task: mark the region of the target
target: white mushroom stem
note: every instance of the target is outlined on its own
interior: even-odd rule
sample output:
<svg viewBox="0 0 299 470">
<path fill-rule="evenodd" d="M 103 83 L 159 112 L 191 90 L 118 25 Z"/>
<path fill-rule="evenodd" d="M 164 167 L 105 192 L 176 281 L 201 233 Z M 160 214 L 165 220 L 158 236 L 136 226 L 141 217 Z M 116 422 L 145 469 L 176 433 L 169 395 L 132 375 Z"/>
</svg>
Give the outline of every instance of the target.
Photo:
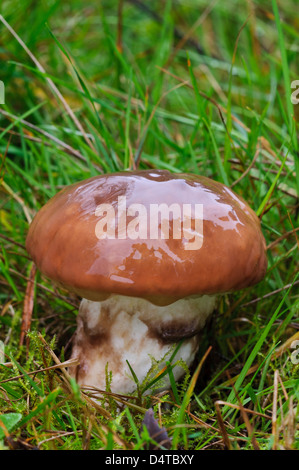
<svg viewBox="0 0 299 470">
<path fill-rule="evenodd" d="M 114 295 L 101 302 L 96 302 L 83 299 L 80 306 L 78 318 L 78 325 L 73 348 L 72 357 L 79 359 L 79 365 L 70 371 L 81 386 L 93 386 L 102 390 L 106 388 L 106 364 L 112 373 L 111 390 L 116 393 L 125 394 L 132 392 L 137 388 L 127 362 L 128 361 L 135 373 L 141 385 L 155 361 L 159 361 L 159 369 L 165 365 L 165 361 L 169 360 L 176 346 L 181 339 L 185 339 L 173 360 L 173 364 L 181 358 L 189 367 L 193 361 L 198 348 L 199 339 L 198 332 L 204 327 L 207 317 L 213 312 L 215 305 L 215 296 L 204 296 L 181 299 L 167 306 L 156 306 L 145 299 Z M 174 377 L 177 381 L 184 374 L 184 370 L 178 363 L 173 370 Z M 165 389 L 170 384 L 166 375 L 164 382 L 159 384 L 159 389 Z M 158 373 L 156 368 L 154 374 Z"/>
</svg>

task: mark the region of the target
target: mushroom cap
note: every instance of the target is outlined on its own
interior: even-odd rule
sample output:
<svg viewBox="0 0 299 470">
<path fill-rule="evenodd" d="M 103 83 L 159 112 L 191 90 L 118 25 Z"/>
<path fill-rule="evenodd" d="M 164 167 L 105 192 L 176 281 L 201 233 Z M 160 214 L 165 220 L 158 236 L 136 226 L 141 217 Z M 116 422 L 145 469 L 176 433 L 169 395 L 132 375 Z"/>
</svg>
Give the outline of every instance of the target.
<svg viewBox="0 0 299 470">
<path fill-rule="evenodd" d="M 166 305 L 186 296 L 231 292 L 258 283 L 265 275 L 267 264 L 265 252 L 265 241 L 261 231 L 259 219 L 246 202 L 225 185 L 202 176 L 186 174 L 173 174 L 165 170 L 139 170 L 97 176 L 69 186 L 57 193 L 36 215 L 30 226 L 26 242 L 27 250 L 41 272 L 60 286 L 89 300 L 100 301 L 114 294 L 145 298 L 158 305 Z M 191 241 L 182 235 L 179 239 L 174 237 L 175 214 L 170 211 L 169 237 L 152 238 L 150 231 L 153 204 L 166 204 L 168 208 L 174 203 L 182 208 L 192 206 L 191 229 L 196 229 L 194 205 L 202 205 L 203 210 L 202 225 L 203 231 L 202 246 L 197 249 L 186 249 L 186 244 Z M 127 212 L 125 223 L 119 208 L 119 201 L 125 195 L 126 209 L 133 204 L 142 204 L 146 209 L 146 219 L 138 219 L 147 230 L 147 237 L 133 239 L 126 233 L 118 234 L 118 227 L 124 224 L 127 228 L 141 212 Z M 115 238 L 99 237 L 96 228 L 99 221 L 108 216 L 107 212 L 99 214 L 95 210 L 103 204 L 109 204 L 115 211 L 115 220 L 104 219 L 115 228 Z M 140 225 L 135 226 L 138 233 Z M 158 225 L 161 229 L 161 218 Z"/>
</svg>

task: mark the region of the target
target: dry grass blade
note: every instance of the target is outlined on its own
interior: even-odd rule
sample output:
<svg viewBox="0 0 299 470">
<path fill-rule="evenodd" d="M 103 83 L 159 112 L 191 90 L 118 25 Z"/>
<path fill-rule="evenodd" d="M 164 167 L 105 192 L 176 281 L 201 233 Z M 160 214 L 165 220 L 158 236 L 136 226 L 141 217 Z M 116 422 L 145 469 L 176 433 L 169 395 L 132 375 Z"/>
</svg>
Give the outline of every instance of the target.
<svg viewBox="0 0 299 470">
<path fill-rule="evenodd" d="M 231 450 L 231 443 L 223 420 L 220 407 L 220 404 L 217 400 L 214 404 L 215 406 L 218 424 L 219 425 L 220 431 L 224 445 L 227 450 Z"/>
<path fill-rule="evenodd" d="M 289 338 L 280 346 L 276 349 L 275 353 L 275 357 L 279 357 L 280 356 L 285 352 L 290 349 L 291 346 L 294 341 L 299 341 L 299 332 L 297 332 Z"/>
<path fill-rule="evenodd" d="M 179 428 L 183 421 L 185 413 L 187 413 L 187 408 L 190 402 L 197 380 L 200 373 L 204 364 L 212 349 L 212 346 L 209 346 L 199 363 L 191 379 L 187 390 L 184 397 L 183 402 L 180 408 L 179 415 L 177 421 L 177 428 L 174 433 L 173 438 L 173 448 L 175 449 L 177 448 L 180 430 Z"/>
<path fill-rule="evenodd" d="M 291 220 L 291 216 L 288 210 L 288 218 L 293 229 L 293 232 L 295 236 L 298 249 L 299 249 L 299 241 L 296 231 L 297 231 L 294 226 L 293 223 L 292 218 Z M 298 227 L 297 228 L 298 230 Z"/>
<path fill-rule="evenodd" d="M 67 303 L 73 307 L 77 309 L 79 305 L 73 302 L 68 298 L 57 292 L 55 292 L 44 285 L 39 283 L 36 283 L 37 287 L 47 292 L 55 297 L 60 299 Z M 29 278 L 11 268 L 9 268 L 9 272 L 14 275 L 19 277 L 27 281 L 27 282 L 31 282 Z"/>
<path fill-rule="evenodd" d="M 260 153 L 261 149 L 262 148 L 258 148 L 256 152 L 252 161 L 248 167 L 237 180 L 234 181 L 231 185 L 231 187 L 233 187 L 240 182 L 243 178 L 247 176 L 247 175 L 253 167 Z"/>
<path fill-rule="evenodd" d="M 249 417 L 248 419 L 247 409 L 245 409 L 239 396 L 234 386 L 232 386 L 234 390 L 236 396 L 238 400 L 241 415 L 245 424 L 247 430 L 248 436 L 253 446 L 254 450 L 260 450 L 260 448 L 256 439 L 254 435 L 254 429 L 250 422 Z"/>
<path fill-rule="evenodd" d="M 244 411 L 247 413 L 265 418 L 269 420 L 271 420 L 271 416 L 263 413 L 257 412 L 257 411 L 246 408 L 246 409 L 242 406 Z M 217 404 L 220 405 L 224 406 L 228 406 L 234 409 L 242 411 L 241 410 L 241 406 L 237 404 L 233 404 L 226 401 L 221 400 L 217 400 Z"/>
<path fill-rule="evenodd" d="M 24 250 L 26 250 L 25 246 L 22 244 L 17 242 L 11 238 L 4 235 L 0 233 L 0 238 L 1 238 L 21 248 Z"/>
<path fill-rule="evenodd" d="M 165 65 L 165 68 L 168 68 L 170 66 L 178 52 L 179 51 L 181 50 L 191 37 L 196 30 L 205 20 L 213 9 L 216 4 L 219 0 L 214 0 L 213 2 L 209 4 L 200 16 L 192 26 L 182 38 L 180 39 L 173 52 L 170 56 Z"/>
<path fill-rule="evenodd" d="M 84 392 L 84 395 L 94 400 L 98 400 L 100 395 L 111 397 L 116 401 L 130 408 L 134 409 L 139 412 L 144 413 L 148 410 L 147 409 L 138 405 L 134 404 L 127 400 L 138 399 L 138 397 L 127 396 L 125 395 L 121 395 L 96 388 L 97 387 L 82 387 L 82 391 Z"/>
<path fill-rule="evenodd" d="M 221 384 L 223 388 L 224 387 L 229 386 L 234 384 L 238 379 L 240 375 L 241 374 L 238 374 L 233 377 L 232 377 Z M 259 365 L 252 365 L 248 370 L 246 374 L 246 378 L 247 377 L 252 374 L 257 370 L 258 366 Z"/>
<path fill-rule="evenodd" d="M 29 372 L 26 372 L 26 375 L 24 374 L 12 377 L 8 379 L 2 380 L 0 383 L 1 384 L 17 380 L 30 375 L 34 375 L 51 370 L 58 369 L 62 369 L 67 367 L 74 366 L 78 364 L 78 360 L 71 360 L 65 361 L 65 362 L 44 368 Z M 14 364 L 10 363 L 8 363 L 12 366 Z M 3 365 L 7 366 L 7 363 Z"/>
<path fill-rule="evenodd" d="M 4 116 L 13 121 L 18 121 L 27 127 L 41 134 L 61 147 L 62 147 L 65 152 L 75 157 L 79 160 L 85 163 L 87 162 L 86 158 L 77 150 L 72 147 L 66 143 L 44 130 L 24 119 L 20 119 L 16 116 L 5 111 L 0 108 L 0 113 Z M 103 170 L 98 166 L 93 163 L 94 168 L 101 172 Z M 25 137 L 28 138 L 28 136 Z M 32 136 L 31 139 L 32 141 Z"/>
<path fill-rule="evenodd" d="M 285 421 L 284 432 L 285 443 L 286 449 L 291 449 L 295 439 L 296 424 L 295 421 L 295 413 L 293 397 L 291 395 L 289 403 L 289 411 L 287 417 Z"/>
<path fill-rule="evenodd" d="M 27 207 L 22 198 L 17 195 L 4 181 L 1 181 L 1 185 L 4 190 L 19 203 L 22 208 L 28 223 L 31 223 L 32 219 L 32 218 Z"/>
<path fill-rule="evenodd" d="M 119 53 L 122 53 L 123 51 L 122 37 L 123 27 L 123 0 L 118 0 L 118 13 L 117 32 L 117 37 L 116 46 Z"/>
<path fill-rule="evenodd" d="M 260 301 L 260 300 L 269 298 L 270 297 L 277 294 L 278 293 L 290 288 L 290 287 L 295 286 L 299 284 L 299 280 L 292 283 L 290 283 L 286 285 L 281 288 L 275 290 L 258 298 L 252 300 L 252 301 L 245 303 L 241 305 L 242 308 L 250 305 Z"/>
<path fill-rule="evenodd" d="M 273 395 L 273 401 L 272 422 L 272 426 L 273 446 L 273 450 L 277 449 L 278 436 L 277 421 L 277 411 L 278 391 L 278 378 L 279 374 L 278 370 L 275 370 L 274 376 Z"/>
<path fill-rule="evenodd" d="M 40 448 L 44 443 L 58 439 L 59 439 L 62 437 L 64 437 L 79 434 L 83 432 L 79 430 L 80 431 L 73 432 L 75 431 L 66 432 L 62 432 L 56 435 L 49 438 L 43 440 L 38 443 L 38 448 Z"/>
<path fill-rule="evenodd" d="M 140 0 L 129 0 L 129 2 L 136 6 L 141 10 L 145 12 L 148 16 L 152 17 L 157 23 L 162 24 L 163 20 L 159 15 L 154 8 L 150 8 L 146 3 L 147 2 L 143 2 Z M 196 50 L 198 54 L 205 54 L 204 50 L 203 49 L 199 43 L 195 40 L 189 37 L 187 40 L 188 45 Z M 179 40 L 181 40 L 184 36 L 182 32 L 176 27 L 174 27 L 174 36 Z"/>
<path fill-rule="evenodd" d="M 296 237 L 296 232 L 299 231 L 299 227 L 295 228 L 292 228 L 294 229 L 286 233 L 279 237 L 268 245 L 266 249 L 269 250 L 276 246 L 278 244 L 283 240 L 287 238 L 292 235 L 295 235 Z"/>
<path fill-rule="evenodd" d="M 179 88 L 188 84 L 188 82 L 182 82 L 164 93 L 162 95 L 154 107 L 147 122 L 144 127 L 143 134 L 141 137 L 141 143 L 138 148 L 134 157 L 135 168 L 136 167 L 137 169 L 139 165 L 142 152 L 143 145 L 145 140 L 145 137 L 148 131 L 151 122 L 154 116 L 156 111 L 160 105 L 160 104 L 167 95 L 173 91 Z"/>
<path fill-rule="evenodd" d="M 96 151 L 92 143 L 80 122 L 58 89 L 54 83 L 50 78 L 46 76 L 45 78 L 53 92 L 57 96 L 59 100 L 63 105 L 66 111 L 75 124 L 78 129 L 82 134 L 85 140 L 91 149 L 96 153 Z M 22 47 L 34 63 L 38 69 L 41 73 L 46 74 L 46 71 L 40 63 L 32 53 L 23 41 L 11 26 L 7 22 L 1 14 L 0 16 L 0 20 L 6 27 Z"/>
<path fill-rule="evenodd" d="M 237 404 L 233 404 L 222 400 L 216 400 L 215 404 L 217 419 L 222 436 L 224 445 L 228 449 L 232 448 L 230 439 L 225 427 L 220 408 L 220 406 L 227 406 L 240 411 L 247 430 L 248 436 L 250 439 L 255 450 L 260 450 L 258 443 L 254 435 L 254 431 L 252 426 L 249 420 L 248 415 L 249 414 L 262 417 L 271 420 L 271 416 L 248 409 L 243 407 L 242 403 Z M 239 436 L 233 439 L 240 439 Z M 243 441 L 247 439 L 242 438 Z"/>
<path fill-rule="evenodd" d="M 5 162 L 7 155 L 9 147 L 11 142 L 11 137 L 13 136 L 10 136 L 6 147 L 5 152 L 3 156 L 0 153 L 1 158 L 0 173 L 0 182 L 2 182 L 4 177 L 4 173 L 3 169 L 4 169 Z M 3 172 L 3 175 L 2 173 Z"/>
<path fill-rule="evenodd" d="M 21 347 L 24 343 L 24 340 L 27 333 L 30 329 L 33 309 L 34 305 L 34 291 L 35 283 L 34 283 L 36 272 L 36 264 L 32 263 L 29 276 L 29 279 L 27 283 L 24 301 L 23 307 L 21 328 L 20 341 L 19 343 Z M 29 346 L 29 337 L 26 340 L 27 350 Z"/>
</svg>

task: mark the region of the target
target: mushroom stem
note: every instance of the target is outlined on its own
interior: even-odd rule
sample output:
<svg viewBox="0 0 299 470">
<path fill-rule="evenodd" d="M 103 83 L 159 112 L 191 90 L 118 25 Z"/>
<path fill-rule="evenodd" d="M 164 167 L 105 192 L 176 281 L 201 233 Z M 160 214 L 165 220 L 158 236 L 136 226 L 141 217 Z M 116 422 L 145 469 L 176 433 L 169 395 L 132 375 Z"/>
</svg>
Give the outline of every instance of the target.
<svg viewBox="0 0 299 470">
<path fill-rule="evenodd" d="M 72 358 L 79 358 L 79 365 L 69 370 L 81 386 L 93 386 L 102 390 L 106 389 L 106 364 L 112 373 L 111 390 L 115 393 L 131 393 L 137 388 L 127 363 L 131 365 L 140 383 L 144 381 L 153 364 L 157 361 L 160 369 L 165 365 L 165 361 L 169 360 L 177 344 L 181 339 L 185 339 L 174 359 L 173 363 L 181 359 L 189 366 L 192 364 L 199 345 L 199 332 L 203 327 L 207 318 L 214 310 L 216 297 L 206 295 L 181 299 L 167 306 L 158 306 L 145 299 L 117 295 L 113 295 L 104 301 L 98 302 L 83 299 L 80 306 L 77 324 L 77 330 L 73 347 Z M 184 373 L 183 369 L 178 363 L 173 370 L 174 377 L 177 381 Z M 167 375 L 159 388 L 166 389 L 169 384 Z M 158 373 L 156 368 L 153 373 Z"/>
</svg>

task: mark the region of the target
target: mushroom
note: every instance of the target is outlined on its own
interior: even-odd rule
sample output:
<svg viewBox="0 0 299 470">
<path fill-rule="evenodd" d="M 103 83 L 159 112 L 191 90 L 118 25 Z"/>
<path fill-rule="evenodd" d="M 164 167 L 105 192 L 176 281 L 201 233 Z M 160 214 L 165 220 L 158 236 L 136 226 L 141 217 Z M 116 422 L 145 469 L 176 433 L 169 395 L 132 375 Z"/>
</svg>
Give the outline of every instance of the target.
<svg viewBox="0 0 299 470">
<path fill-rule="evenodd" d="M 189 367 L 194 360 L 199 344 L 199 333 L 214 310 L 218 295 L 255 285 L 265 276 L 266 268 L 265 243 L 257 216 L 244 200 L 223 184 L 201 176 L 186 174 L 174 174 L 164 170 L 142 170 L 97 176 L 67 187 L 54 196 L 36 215 L 29 229 L 26 244 L 27 250 L 41 272 L 60 286 L 82 297 L 78 316 L 72 356 L 78 358 L 79 364 L 70 371 L 80 385 L 105 389 L 107 366 L 112 373 L 111 390 L 116 393 L 132 393 L 136 388 L 131 368 L 141 384 L 150 375 L 153 363 L 162 367 L 173 354 L 178 343 L 183 340 L 172 361 L 182 359 Z M 185 373 L 179 362 L 172 370 L 176 381 Z M 166 381 L 161 388 L 169 386 Z"/>
</svg>

